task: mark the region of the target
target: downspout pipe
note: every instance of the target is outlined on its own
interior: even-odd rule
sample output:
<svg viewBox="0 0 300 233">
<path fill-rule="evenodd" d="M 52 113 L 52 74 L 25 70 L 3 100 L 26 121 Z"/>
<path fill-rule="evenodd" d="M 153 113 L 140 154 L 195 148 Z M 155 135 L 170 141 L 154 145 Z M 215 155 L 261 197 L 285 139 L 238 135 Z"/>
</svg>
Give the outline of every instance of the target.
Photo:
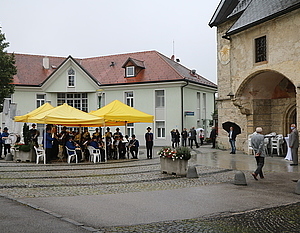
<svg viewBox="0 0 300 233">
<path fill-rule="evenodd" d="M 183 102 L 184 104 L 183 100 L 184 102 L 183 93 L 183 88 L 187 86 L 188 84 L 189 86 L 189 81 L 187 80 L 183 80 L 187 83 L 182 86 L 181 87 L 181 111 L 182 115 L 181 122 L 181 129 L 183 132 L 184 124 L 184 109 Z"/>
</svg>

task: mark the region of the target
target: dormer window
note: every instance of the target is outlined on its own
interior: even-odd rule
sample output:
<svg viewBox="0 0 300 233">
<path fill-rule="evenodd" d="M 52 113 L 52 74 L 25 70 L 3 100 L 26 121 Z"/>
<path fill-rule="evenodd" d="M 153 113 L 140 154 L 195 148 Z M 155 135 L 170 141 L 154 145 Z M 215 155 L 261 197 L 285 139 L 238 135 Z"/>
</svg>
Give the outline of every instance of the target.
<svg viewBox="0 0 300 233">
<path fill-rule="evenodd" d="M 135 67 L 133 66 L 129 66 L 127 67 L 126 68 L 126 77 L 134 77 L 135 75 Z"/>
<path fill-rule="evenodd" d="M 68 87 L 75 87 L 75 72 L 71 67 L 68 71 Z"/>
<path fill-rule="evenodd" d="M 123 68 L 125 69 L 125 78 L 136 77 L 144 68 L 145 70 L 144 62 L 136 59 L 130 58 L 129 57 L 122 67 Z"/>
</svg>

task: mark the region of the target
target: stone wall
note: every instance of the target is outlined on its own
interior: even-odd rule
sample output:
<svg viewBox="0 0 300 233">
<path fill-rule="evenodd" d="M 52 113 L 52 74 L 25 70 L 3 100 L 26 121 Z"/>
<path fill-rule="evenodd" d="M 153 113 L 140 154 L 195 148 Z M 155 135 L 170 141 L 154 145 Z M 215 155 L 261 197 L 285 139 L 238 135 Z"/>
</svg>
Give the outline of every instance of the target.
<svg viewBox="0 0 300 233">
<path fill-rule="evenodd" d="M 241 126 L 242 130 L 242 134 L 237 137 L 237 149 L 247 151 L 247 138 L 248 134 L 253 133 L 256 127 L 260 126 L 264 128 L 264 133 L 276 132 L 286 135 L 288 131 L 288 126 L 290 119 L 287 120 L 287 113 L 292 106 L 296 105 L 296 109 L 299 107 L 300 99 L 299 93 L 295 93 L 296 98 L 272 98 L 264 99 L 256 98 L 250 99 L 246 97 L 239 102 L 235 102 L 236 94 L 241 92 L 254 76 L 263 72 L 270 72 L 278 73 L 282 78 L 290 81 L 295 87 L 300 86 L 300 77 L 299 73 L 300 61 L 300 39 L 299 35 L 300 19 L 300 9 L 298 9 L 272 20 L 266 22 L 231 36 L 230 40 L 222 38 L 233 23 L 233 21 L 228 21 L 218 26 L 217 34 L 218 50 L 218 109 L 218 121 L 219 135 L 217 141 L 219 148 L 224 149 L 229 148 L 228 135 L 222 128 L 222 123 L 228 121 L 234 122 Z M 267 62 L 258 63 L 254 63 L 254 39 L 262 36 L 267 36 Z M 229 46 L 229 62 L 222 61 L 219 56 L 224 46 Z M 248 112 L 238 105 L 243 102 L 247 104 Z M 297 114 L 297 123 L 300 124 L 300 114 Z M 268 83 L 262 83 L 265 87 L 266 92 L 268 89 Z M 227 96 L 231 92 L 234 96 Z M 299 90 L 295 88 L 296 92 Z"/>
</svg>

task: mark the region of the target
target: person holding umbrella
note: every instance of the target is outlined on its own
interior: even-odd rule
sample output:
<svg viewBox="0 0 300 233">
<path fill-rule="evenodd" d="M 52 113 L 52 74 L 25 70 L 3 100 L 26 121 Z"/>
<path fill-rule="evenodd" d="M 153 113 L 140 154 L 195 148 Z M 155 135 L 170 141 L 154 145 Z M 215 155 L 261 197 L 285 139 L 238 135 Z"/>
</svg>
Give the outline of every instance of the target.
<svg viewBox="0 0 300 233">
<path fill-rule="evenodd" d="M 231 146 L 231 150 L 230 154 L 235 154 L 236 152 L 236 136 L 241 133 L 241 128 L 236 124 L 232 122 L 226 122 L 222 124 L 224 131 L 225 129 L 228 133 L 229 141 Z"/>
<path fill-rule="evenodd" d="M 236 147 L 235 145 L 237 133 L 235 132 L 233 127 L 230 127 L 230 130 L 228 135 L 230 144 L 231 146 L 231 150 L 230 154 L 236 154 Z"/>
</svg>

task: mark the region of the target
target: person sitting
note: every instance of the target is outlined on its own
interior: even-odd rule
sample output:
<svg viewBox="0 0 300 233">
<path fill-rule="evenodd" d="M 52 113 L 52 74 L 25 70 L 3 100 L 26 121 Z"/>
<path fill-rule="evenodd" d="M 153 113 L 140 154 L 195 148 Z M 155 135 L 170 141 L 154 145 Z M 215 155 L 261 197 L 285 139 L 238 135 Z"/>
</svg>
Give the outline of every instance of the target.
<svg viewBox="0 0 300 233">
<path fill-rule="evenodd" d="M 96 136 L 95 137 L 94 136 L 90 142 L 89 141 L 89 146 L 91 146 L 96 149 L 99 149 L 100 153 L 100 157 L 102 158 L 100 158 L 102 162 L 105 161 L 104 155 L 105 156 L 103 147 L 104 143 L 103 144 L 102 138 L 99 142 Z"/>
<path fill-rule="evenodd" d="M 129 147 L 131 155 L 132 155 L 132 159 L 138 159 L 138 155 L 139 141 L 137 140 L 135 135 L 131 135 L 133 136 L 130 138 L 132 138 L 129 143 Z"/>
<path fill-rule="evenodd" d="M 75 150 L 79 162 L 82 161 L 82 152 L 79 144 L 78 144 L 74 141 L 74 137 L 73 135 L 69 135 L 69 139 L 66 143 L 66 147 L 70 150 Z M 68 155 L 72 154 L 70 153 L 72 152 L 68 151 Z"/>
</svg>

